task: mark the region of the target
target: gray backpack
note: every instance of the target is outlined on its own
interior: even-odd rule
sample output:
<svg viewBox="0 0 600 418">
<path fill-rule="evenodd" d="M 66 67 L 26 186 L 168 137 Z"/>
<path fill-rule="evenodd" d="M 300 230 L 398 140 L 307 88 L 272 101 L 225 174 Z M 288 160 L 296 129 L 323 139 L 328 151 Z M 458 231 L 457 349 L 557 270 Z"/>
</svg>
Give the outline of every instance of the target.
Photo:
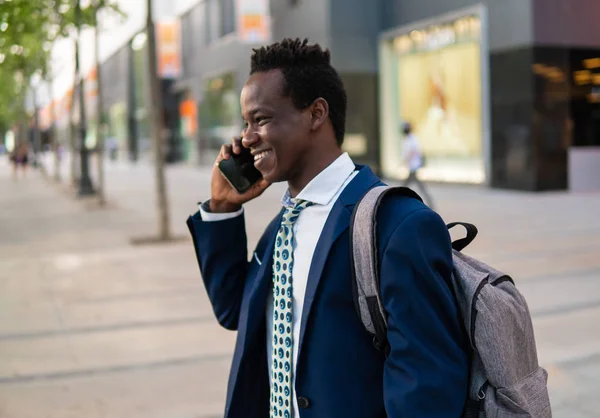
<svg viewBox="0 0 600 418">
<path fill-rule="evenodd" d="M 471 347 L 468 396 L 462 418 L 551 418 L 551 409 L 547 387 L 547 372 L 539 366 L 531 317 L 524 297 L 519 293 L 510 277 L 460 252 L 476 237 L 477 229 L 474 225 L 463 223 L 452 223 L 448 228 L 460 225 L 466 228 L 467 236 L 452 243 L 454 267 L 452 288 Z M 355 287 L 354 296 L 357 311 L 367 331 L 372 334 L 375 346 L 388 355 L 386 314 L 381 299 L 377 269 L 376 232 L 376 212 L 385 195 L 392 194 L 421 198 L 409 188 L 380 186 L 368 191 L 355 207 L 350 227 L 351 249 Z"/>
</svg>

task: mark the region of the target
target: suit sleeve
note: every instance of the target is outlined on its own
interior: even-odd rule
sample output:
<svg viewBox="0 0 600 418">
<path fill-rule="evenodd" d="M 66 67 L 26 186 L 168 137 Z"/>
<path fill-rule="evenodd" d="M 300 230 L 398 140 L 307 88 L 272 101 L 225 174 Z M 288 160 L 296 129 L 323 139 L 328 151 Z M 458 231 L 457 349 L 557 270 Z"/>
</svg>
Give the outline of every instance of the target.
<svg viewBox="0 0 600 418">
<path fill-rule="evenodd" d="M 384 371 L 384 401 L 388 418 L 418 417 L 423 418 L 460 418 L 467 395 L 468 365 L 463 336 L 453 295 L 449 287 L 452 269 L 452 258 L 450 237 L 444 222 L 436 213 L 427 208 L 422 208 L 411 213 L 396 227 L 382 253 L 380 274 L 382 298 L 388 317 L 388 339 L 390 346 L 390 354 L 386 361 Z"/>
<path fill-rule="evenodd" d="M 193 240 L 196 256 L 205 286 L 216 317 L 221 325 L 230 330 L 237 330 L 240 309 L 248 267 L 247 252 L 247 239 L 243 214 L 230 219 L 218 221 L 203 221 L 199 212 L 188 218 L 187 224 Z"/>
</svg>

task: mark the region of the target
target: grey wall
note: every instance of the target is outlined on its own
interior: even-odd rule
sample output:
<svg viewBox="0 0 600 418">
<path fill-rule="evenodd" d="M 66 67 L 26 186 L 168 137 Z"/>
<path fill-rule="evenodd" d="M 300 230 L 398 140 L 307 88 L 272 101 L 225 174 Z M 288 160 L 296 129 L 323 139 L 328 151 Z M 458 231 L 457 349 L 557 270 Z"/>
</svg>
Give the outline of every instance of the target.
<svg viewBox="0 0 600 418">
<path fill-rule="evenodd" d="M 104 108 L 107 109 L 114 104 L 120 102 L 126 102 L 128 98 L 128 86 L 129 62 L 128 55 L 129 44 L 126 44 L 118 50 L 103 63 L 100 68 L 100 75 L 102 83 L 103 92 Z"/>
<path fill-rule="evenodd" d="M 535 43 L 541 45 L 588 47 L 600 47 L 600 1 L 596 0 L 533 0 L 534 8 Z"/>
<path fill-rule="evenodd" d="M 235 36 L 227 36 L 208 43 L 206 30 L 207 2 L 203 2 L 195 9 L 195 20 L 197 27 L 203 29 L 197 31 L 196 42 L 196 66 L 199 79 L 204 79 L 214 77 L 229 72 L 233 72 L 237 75 L 236 80 L 241 89 L 248 72 L 250 47 L 241 44 L 236 40 Z M 217 23 L 212 22 L 213 25 Z"/>
<path fill-rule="evenodd" d="M 312 42 L 316 42 L 325 45 L 329 45 L 329 0 L 298 0 L 297 5 L 292 5 L 290 0 L 271 0 L 272 25 L 273 41 L 277 41 L 285 37 L 298 37 L 303 38 L 307 37 Z"/>
<path fill-rule="evenodd" d="M 187 79 L 197 74 L 197 67 L 196 63 L 197 55 L 197 50 L 199 46 L 199 42 L 203 42 L 203 38 L 200 38 L 203 31 L 203 26 L 197 16 L 200 12 L 200 8 L 193 8 L 181 17 L 181 32 L 182 36 L 181 41 L 182 79 Z"/>
<path fill-rule="evenodd" d="M 331 0 L 330 29 L 330 44 L 333 64 L 340 72 L 357 73 L 375 73 L 377 69 L 378 36 L 382 26 L 382 19 L 384 0 Z"/>
<path fill-rule="evenodd" d="M 533 44 L 533 23 L 532 0 L 487 0 L 489 27 L 489 47 L 491 52 L 499 50 L 510 49 L 527 46 Z"/>
</svg>

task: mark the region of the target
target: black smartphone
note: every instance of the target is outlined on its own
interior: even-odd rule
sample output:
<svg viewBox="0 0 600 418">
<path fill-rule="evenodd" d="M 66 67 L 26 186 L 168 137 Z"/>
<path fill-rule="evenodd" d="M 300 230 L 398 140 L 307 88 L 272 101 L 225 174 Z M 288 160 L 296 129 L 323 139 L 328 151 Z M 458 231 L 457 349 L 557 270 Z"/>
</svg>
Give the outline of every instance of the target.
<svg viewBox="0 0 600 418">
<path fill-rule="evenodd" d="M 239 194 L 243 194 L 262 178 L 260 171 L 254 167 L 254 157 L 248 148 L 242 147 L 242 152 L 239 154 L 233 154 L 229 159 L 220 161 L 218 167 L 224 176 L 230 184 Z"/>
</svg>

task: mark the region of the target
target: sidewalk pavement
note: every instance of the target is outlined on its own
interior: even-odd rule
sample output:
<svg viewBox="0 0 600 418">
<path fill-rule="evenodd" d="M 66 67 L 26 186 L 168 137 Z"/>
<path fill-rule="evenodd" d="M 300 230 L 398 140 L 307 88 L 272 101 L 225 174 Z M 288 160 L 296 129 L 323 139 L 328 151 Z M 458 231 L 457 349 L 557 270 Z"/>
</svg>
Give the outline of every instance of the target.
<svg viewBox="0 0 600 418">
<path fill-rule="evenodd" d="M 6 159 L 0 156 L 0 417 L 7 418 L 142 418 L 212 418 L 222 416 L 227 376 L 236 335 L 217 326 L 198 272 L 190 240 L 164 245 L 130 246 L 130 238 L 153 235 L 157 229 L 152 167 L 146 164 L 106 163 L 106 191 L 109 207 L 100 210 L 90 198 L 76 199 L 72 190 L 30 170 L 26 179 L 13 180 Z M 600 337 L 598 324 L 600 311 L 600 193 L 523 193 L 468 186 L 438 186 L 430 188 L 439 211 L 447 221 L 468 220 L 479 226 L 480 235 L 467 252 L 513 275 L 528 300 L 533 317 L 540 361 L 548 370 L 554 414 L 557 418 L 596 417 L 600 415 Z M 210 167 L 170 166 L 167 171 L 173 234 L 187 236 L 185 218 L 196 210 L 196 202 L 209 196 Z M 262 230 L 277 211 L 284 185 L 274 185 L 259 199 L 246 206 L 250 249 L 254 246 Z"/>
</svg>

